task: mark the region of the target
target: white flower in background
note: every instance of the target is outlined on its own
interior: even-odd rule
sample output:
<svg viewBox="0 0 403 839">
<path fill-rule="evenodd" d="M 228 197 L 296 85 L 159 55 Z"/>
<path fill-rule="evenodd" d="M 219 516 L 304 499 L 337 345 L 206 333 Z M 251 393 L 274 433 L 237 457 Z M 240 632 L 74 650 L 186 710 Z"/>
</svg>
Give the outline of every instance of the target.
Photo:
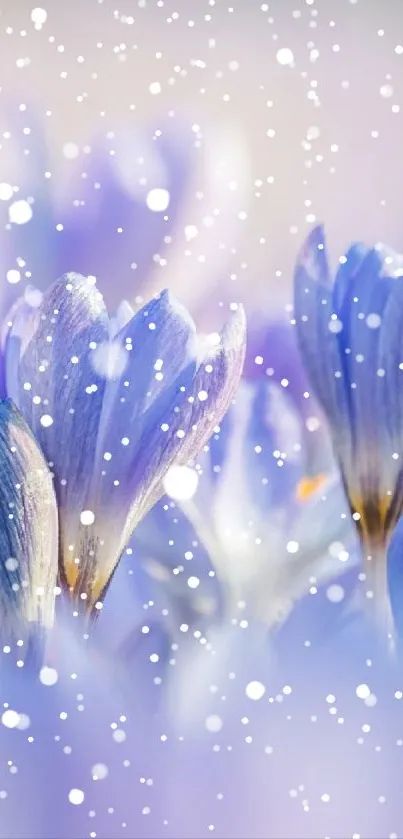
<svg viewBox="0 0 403 839">
<path fill-rule="evenodd" d="M 278 384 L 263 382 L 249 384 L 242 381 L 233 405 L 203 453 L 193 465 L 169 470 L 164 480 L 165 491 L 169 494 L 140 525 L 132 542 L 135 563 L 141 561 L 155 581 L 153 598 L 158 599 L 161 587 L 166 588 L 165 624 L 173 642 L 175 666 L 168 668 L 168 704 L 175 719 L 182 725 L 203 714 L 204 702 L 202 696 L 234 667 L 243 668 L 246 662 L 257 665 L 250 678 L 258 679 L 257 672 L 267 674 L 272 664 L 270 634 L 285 621 L 297 601 L 309 592 L 342 574 L 357 563 L 356 537 L 336 467 L 329 449 L 325 445 L 314 458 L 324 468 L 311 474 L 305 455 L 305 427 L 288 394 Z"/>
</svg>

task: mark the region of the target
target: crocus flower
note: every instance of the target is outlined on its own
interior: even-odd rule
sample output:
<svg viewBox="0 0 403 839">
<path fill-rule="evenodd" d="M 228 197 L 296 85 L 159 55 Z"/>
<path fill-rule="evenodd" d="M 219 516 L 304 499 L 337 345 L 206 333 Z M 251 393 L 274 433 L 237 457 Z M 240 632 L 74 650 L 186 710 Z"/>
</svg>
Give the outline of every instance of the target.
<svg viewBox="0 0 403 839">
<path fill-rule="evenodd" d="M 388 607 L 385 562 L 385 549 L 394 526 L 402 511 L 403 502 L 401 461 L 403 452 L 400 400 L 402 368 L 400 346 L 400 337 L 403 308 L 403 291 L 401 262 L 396 254 L 379 245 L 371 248 L 355 243 L 341 259 L 334 283 L 328 266 L 323 229 L 319 226 L 309 236 L 300 254 L 295 273 L 295 319 L 301 351 L 315 392 L 326 414 L 331 429 L 335 453 L 339 462 L 346 493 L 361 539 L 367 560 L 370 583 L 369 598 L 374 594 L 383 615 L 388 617 Z"/>
<path fill-rule="evenodd" d="M 84 604 L 89 613 L 98 607 L 120 557 L 137 524 L 163 493 L 163 477 L 173 463 L 185 464 L 204 445 L 230 405 L 241 375 L 245 342 L 244 314 L 241 306 L 223 330 L 219 344 L 200 355 L 194 325 L 187 312 L 164 291 L 129 320 L 113 338 L 110 333 L 110 323 L 103 299 L 91 279 L 69 274 L 48 288 L 36 309 L 20 299 L 10 316 L 4 337 L 6 391 L 23 414 L 39 442 L 54 475 L 60 525 L 59 570 L 62 584 L 70 591 L 76 604 Z"/>
</svg>

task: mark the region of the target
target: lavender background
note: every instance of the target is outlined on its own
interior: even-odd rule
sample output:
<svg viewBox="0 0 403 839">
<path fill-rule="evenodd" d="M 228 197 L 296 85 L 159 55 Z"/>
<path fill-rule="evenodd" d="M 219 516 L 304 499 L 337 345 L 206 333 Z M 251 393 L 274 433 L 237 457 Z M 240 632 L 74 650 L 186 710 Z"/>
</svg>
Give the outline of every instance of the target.
<svg viewBox="0 0 403 839">
<path fill-rule="evenodd" d="M 403 11 L 400 0 L 270 0 L 178 0 L 46 2 L 47 19 L 38 30 L 30 18 L 34 3 L 8 1 L 1 5 L 0 182 L 19 187 L 12 200 L 34 198 L 30 222 L 9 225 L 9 201 L 0 201 L 0 303 L 3 314 L 29 283 L 43 288 L 66 269 L 94 273 L 112 311 L 124 297 L 133 304 L 168 285 L 188 308 L 202 331 L 218 330 L 233 300 L 243 301 L 252 322 L 246 374 L 258 379 L 257 353 L 274 366 L 276 379 L 289 378 L 299 406 L 305 380 L 291 340 L 267 325 L 283 316 L 291 298 L 292 271 L 297 248 L 315 220 L 325 220 L 334 261 L 352 239 L 381 240 L 402 250 L 402 113 Z M 87 657 L 82 640 L 60 630 L 57 686 L 31 685 L 21 670 L 3 665 L 0 681 L 0 701 L 31 717 L 28 730 L 0 729 L 0 836 L 10 839 L 207 837 L 276 839 L 392 839 L 403 835 L 401 784 L 403 733 L 401 668 L 387 656 L 364 618 L 340 625 L 341 607 L 328 601 L 324 590 L 300 603 L 272 646 L 252 630 L 235 636 L 229 660 L 219 673 L 215 692 L 209 674 L 193 703 L 201 709 L 191 730 L 170 718 L 163 698 L 166 673 L 180 656 L 160 615 L 166 595 L 139 571 L 133 587 L 117 592 L 99 627 L 100 639 Z M 99 651 L 114 634 L 131 639 L 122 671 Z M 167 218 L 146 208 L 146 193 L 151 188 L 169 189 Z M 266 685 L 265 696 L 257 703 L 245 696 L 247 682 L 258 679 Z M 277 51 L 288 47 L 294 55 L 292 67 L 278 64 Z M 74 807 L 67 796 L 74 787 L 85 792 L 84 803 Z M 366 704 L 355 692 L 364 683 L 377 701 Z M 93 766 L 106 764 L 108 777 L 93 781 Z M 223 723 L 215 733 L 207 730 L 205 720 L 213 715 Z M 191 661 L 198 642 L 185 639 L 182 648 Z M 6 281 L 10 269 L 22 273 L 17 285 Z M 352 571 L 343 584 L 351 590 L 356 576 Z M 142 605 L 161 597 L 157 607 Z"/>
</svg>

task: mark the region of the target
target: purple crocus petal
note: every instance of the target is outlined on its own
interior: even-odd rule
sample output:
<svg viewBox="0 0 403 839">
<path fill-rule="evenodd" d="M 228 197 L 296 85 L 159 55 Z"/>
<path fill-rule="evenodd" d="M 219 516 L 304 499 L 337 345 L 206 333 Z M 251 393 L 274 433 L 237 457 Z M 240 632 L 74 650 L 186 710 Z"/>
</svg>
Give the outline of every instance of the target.
<svg viewBox="0 0 403 839">
<path fill-rule="evenodd" d="M 161 254 L 165 247 L 164 238 L 170 236 L 178 215 L 192 168 L 191 163 L 194 146 L 191 138 L 182 131 L 174 131 L 168 127 L 157 137 L 151 128 L 146 136 L 140 136 L 139 132 L 123 130 L 114 132 L 113 138 L 98 138 L 90 153 L 77 169 L 77 177 L 70 177 L 70 186 L 66 185 L 66 192 L 70 197 L 69 206 L 65 202 L 60 214 L 64 229 L 59 235 L 56 275 L 73 270 L 96 276 L 110 307 L 114 308 L 123 296 L 133 297 L 138 294 L 153 267 L 155 254 Z"/>
<path fill-rule="evenodd" d="M 117 309 L 114 316 L 110 318 L 110 336 L 113 338 L 127 325 L 134 316 L 135 312 L 130 303 L 126 300 L 122 300 Z"/>
<path fill-rule="evenodd" d="M 110 447 L 102 481 L 94 482 L 94 494 L 97 489 L 97 522 L 92 526 L 93 540 L 98 533 L 99 543 L 97 549 L 97 578 L 93 588 L 93 598 L 100 596 L 136 526 L 164 492 L 162 480 L 172 463 L 185 463 L 201 449 L 228 408 L 240 379 L 244 354 L 245 324 L 243 309 L 240 309 L 223 331 L 220 346 L 209 352 L 194 376 L 194 363 L 188 352 L 189 339 L 194 335 L 187 317 L 182 319 L 182 334 L 177 321 L 171 342 L 164 351 L 177 375 L 171 384 L 168 374 L 167 387 L 163 389 L 155 388 L 156 397 L 149 407 L 143 402 L 144 412 L 139 418 L 136 412 L 136 401 L 130 399 L 127 404 L 117 400 L 112 411 L 108 410 L 111 426 L 98 436 L 103 446 L 107 439 Z M 139 370 L 139 382 L 133 381 L 141 405 L 145 392 Z M 117 447 L 123 445 L 126 455 L 120 454 L 115 467 L 112 453 L 118 454 Z M 161 308 L 169 298 L 163 295 L 159 299 Z M 179 310 L 173 309 L 169 317 L 178 318 Z M 131 438 L 119 436 L 131 428 Z M 161 343 L 155 329 L 155 338 L 157 349 Z M 136 317 L 143 318 L 144 329 L 144 311 Z M 144 383 L 150 380 L 145 376 Z"/>
<path fill-rule="evenodd" d="M 112 468 L 115 473 L 120 472 L 124 465 L 120 466 L 121 458 L 126 463 L 134 447 L 141 437 L 147 411 L 159 396 L 176 381 L 182 370 L 190 364 L 194 366 L 197 352 L 195 325 L 185 309 L 172 296 L 168 291 L 163 291 L 160 295 L 147 303 L 126 325 L 114 339 L 121 348 L 125 362 L 123 374 L 109 381 L 105 391 L 99 436 L 98 457 L 103 458 L 105 451 L 112 453 L 114 460 Z"/>
<path fill-rule="evenodd" d="M 57 510 L 51 475 L 44 458 L 31 432 L 22 416 L 9 400 L 0 402 L 0 513 L 1 518 L 0 535 L 0 607 L 1 635 L 3 643 L 29 635 L 29 623 L 48 628 L 53 624 L 55 588 L 57 580 Z"/>
<path fill-rule="evenodd" d="M 180 406 L 172 404 L 168 414 L 166 404 L 161 405 L 156 403 L 151 407 L 148 425 L 144 441 L 133 459 L 133 468 L 130 481 L 131 485 L 136 492 L 141 492 L 141 505 L 137 513 L 138 522 L 163 493 L 161 482 L 172 463 L 185 464 L 200 451 L 212 434 L 214 427 L 219 424 L 229 407 L 237 389 L 240 379 L 244 362 L 246 325 L 244 310 L 240 305 L 222 331 L 219 344 L 207 352 L 195 375 L 190 392 Z M 146 480 L 149 489 L 144 493 L 144 479 L 147 475 L 152 476 L 152 481 Z"/>
<path fill-rule="evenodd" d="M 4 358 L 3 369 L 3 377 L 4 393 L 17 404 L 19 404 L 19 368 L 20 358 L 27 345 L 36 332 L 37 321 L 34 316 L 35 308 L 26 301 L 24 297 L 20 297 L 12 306 L 5 319 L 0 337 L 1 349 Z"/>
<path fill-rule="evenodd" d="M 333 289 L 328 267 L 324 230 L 320 225 L 309 234 L 298 256 L 294 277 L 294 306 L 298 339 L 303 359 L 313 387 L 327 415 L 334 414 L 341 430 L 345 428 L 342 422 L 343 414 L 347 413 L 346 396 L 339 382 L 339 377 L 334 375 L 343 366 L 336 333 L 337 325 L 333 326 L 334 311 L 333 306 Z"/>
<path fill-rule="evenodd" d="M 92 605 L 99 599 L 115 568 L 134 526 L 122 537 L 122 529 L 131 499 L 128 494 L 122 499 L 122 488 L 127 487 L 133 467 L 132 459 L 140 448 L 144 452 L 149 412 L 155 403 L 165 402 L 168 394 L 187 378 L 190 384 L 194 374 L 196 346 L 194 325 L 187 313 L 168 293 L 164 292 L 144 307 L 117 336 L 116 341 L 125 361 L 123 372 L 104 383 L 102 412 L 97 418 L 97 444 L 85 473 L 89 476 L 78 508 L 66 503 L 62 548 L 65 565 L 71 555 L 70 545 L 74 545 L 75 552 L 80 559 L 80 570 L 74 585 L 76 593 L 89 595 Z M 93 511 L 95 523 L 81 522 L 79 514 L 82 510 Z M 83 484 L 82 475 L 79 471 L 75 479 Z M 111 517 L 111 509 L 117 507 L 116 516 Z M 92 364 L 97 357 L 94 349 Z M 138 498 L 134 498 L 134 504 L 138 505 Z"/>
<path fill-rule="evenodd" d="M 55 471 L 55 485 L 61 520 L 61 539 L 62 571 L 69 585 L 74 585 L 78 573 L 72 552 L 67 552 L 67 545 L 75 543 L 72 538 L 72 525 L 85 508 L 85 501 L 94 461 L 105 380 L 94 372 L 90 359 L 92 347 L 108 341 L 108 318 L 102 299 L 95 287 L 82 277 L 72 274 L 56 282 L 45 294 L 41 305 L 29 315 L 23 331 L 17 317 L 15 336 L 12 326 L 7 340 L 6 357 L 10 357 L 14 340 L 22 340 L 20 348 L 17 403 L 40 443 L 47 459 Z M 14 391 L 14 384 L 12 380 L 6 385 Z M 11 361 L 5 369 L 10 370 Z"/>
</svg>

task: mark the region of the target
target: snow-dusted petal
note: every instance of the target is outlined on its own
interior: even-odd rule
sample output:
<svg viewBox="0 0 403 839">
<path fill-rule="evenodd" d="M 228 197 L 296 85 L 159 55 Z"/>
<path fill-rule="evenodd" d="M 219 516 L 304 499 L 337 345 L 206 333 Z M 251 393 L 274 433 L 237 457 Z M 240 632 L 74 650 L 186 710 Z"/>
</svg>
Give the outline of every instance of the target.
<svg viewBox="0 0 403 839">
<path fill-rule="evenodd" d="M 112 338 L 116 336 L 130 321 L 133 317 L 135 313 L 130 303 L 126 300 L 122 300 L 118 307 L 114 316 L 110 318 L 109 332 Z"/>
<path fill-rule="evenodd" d="M 156 388 L 156 398 L 133 426 L 132 434 L 123 445 L 127 452 L 126 460 L 120 457 L 120 482 L 111 489 L 111 482 L 103 481 L 100 487 L 98 506 L 100 522 L 107 516 L 104 534 L 97 551 L 97 580 L 93 590 L 93 598 L 99 596 L 117 563 L 136 526 L 164 492 L 163 477 L 173 463 L 184 464 L 199 451 L 211 434 L 214 427 L 221 420 L 233 397 L 241 375 L 245 341 L 245 325 L 243 312 L 241 310 L 223 331 L 221 344 L 208 354 L 194 376 L 194 360 L 188 356 L 188 342 L 172 338 L 171 354 L 175 347 L 182 346 L 180 355 L 171 357 L 172 370 L 176 368 L 177 374 L 172 383 L 164 389 Z M 186 360 L 186 366 L 181 370 L 181 363 Z M 112 470 L 105 473 L 112 478 Z M 97 532 L 94 524 L 93 533 Z"/>
<path fill-rule="evenodd" d="M 1 335 L 1 349 L 4 360 L 2 373 L 4 378 L 4 393 L 17 404 L 19 404 L 19 366 L 21 354 L 37 330 L 37 321 L 35 317 L 35 308 L 26 301 L 25 297 L 19 297 L 9 311 L 3 325 Z"/>
<path fill-rule="evenodd" d="M 339 259 L 339 266 L 335 278 L 333 290 L 333 305 L 335 313 L 340 313 L 344 300 L 351 290 L 351 281 L 360 267 L 369 250 L 363 243 L 353 243 L 344 256 Z"/>
<path fill-rule="evenodd" d="M 16 320 L 15 329 L 11 326 L 6 345 L 6 369 L 17 377 L 17 389 L 12 378 L 7 384 L 26 420 L 34 432 L 55 475 L 55 486 L 60 513 L 61 547 L 66 543 L 66 517 L 78 518 L 85 507 L 86 496 L 93 469 L 105 379 L 94 372 L 92 358 L 97 346 L 108 339 L 108 322 L 106 310 L 99 292 L 86 278 L 73 275 L 62 278 L 46 291 L 41 305 L 22 323 L 24 312 Z M 73 550 L 67 556 L 62 549 L 62 562 L 61 571 L 69 586 L 74 585 L 78 573 Z M 13 341 L 20 342 L 20 360 L 16 373 L 13 352 Z"/>
<path fill-rule="evenodd" d="M 148 413 L 157 402 L 173 398 L 170 390 L 178 388 L 177 379 L 192 381 L 195 364 L 195 327 L 185 310 L 165 292 L 150 302 L 131 320 L 117 337 L 117 344 L 125 358 L 124 369 L 104 382 L 102 410 L 97 416 L 96 445 L 91 451 L 91 463 L 87 466 L 85 487 L 79 505 L 67 502 L 63 514 L 63 524 L 61 552 L 64 568 L 69 569 L 68 582 L 77 594 L 93 605 L 102 594 L 131 535 L 132 529 L 122 538 L 122 529 L 128 508 L 137 503 L 136 490 L 132 485 L 132 475 L 141 452 L 149 457 L 145 450 L 148 420 Z M 75 567 L 71 568 L 72 553 L 75 561 Z M 83 511 L 88 514 L 83 520 Z"/>
<path fill-rule="evenodd" d="M 403 509 L 403 476 L 401 462 L 403 455 L 403 404 L 401 392 L 403 284 L 400 257 L 380 244 L 369 250 L 357 243 L 350 248 L 338 271 L 331 296 L 326 283 L 319 282 L 320 292 L 312 297 L 309 315 L 304 315 L 303 294 L 312 295 L 313 281 L 306 267 L 306 256 L 312 253 L 312 246 L 319 248 L 316 230 L 309 238 L 296 272 L 295 283 L 295 305 L 301 349 L 317 395 L 325 410 L 331 427 L 336 454 L 341 468 L 346 491 L 366 553 L 375 559 L 369 567 L 374 587 L 383 601 L 385 590 L 385 577 L 382 558 L 391 532 Z M 323 328 L 326 320 L 331 325 L 332 339 L 326 340 Z M 309 321 L 316 325 L 314 342 L 309 334 Z"/>
<path fill-rule="evenodd" d="M 184 368 L 195 369 L 196 355 L 196 328 L 186 309 L 177 302 L 168 291 L 163 291 L 159 296 L 152 299 L 131 319 L 116 336 L 116 341 L 126 358 L 122 374 L 112 377 L 105 389 L 98 441 L 98 457 L 103 457 L 104 451 L 110 452 L 114 458 L 112 468 L 115 473 L 124 473 L 133 450 L 142 436 L 148 410 L 161 394 L 173 384 Z"/>
<path fill-rule="evenodd" d="M 92 571 L 96 571 L 92 588 L 93 600 L 100 596 L 136 526 L 164 492 L 163 477 L 173 463 L 184 464 L 200 450 L 224 415 L 234 395 L 241 374 L 245 342 L 245 322 L 241 309 L 223 331 L 220 345 L 210 351 L 194 376 L 194 362 L 192 357 L 181 370 L 181 362 L 188 359 L 187 340 L 182 342 L 174 331 L 170 347 L 172 368 L 178 372 L 172 383 L 164 389 L 155 388 L 156 398 L 132 426 L 131 438 L 116 437 L 128 455 L 119 458 L 119 470 L 113 474 L 113 458 L 106 463 L 104 480 L 98 484 L 97 511 L 98 521 L 89 527 L 81 527 L 77 538 L 97 540 L 96 555 Z M 109 440 L 116 449 L 111 427 Z M 182 345 L 182 351 L 176 357 L 174 349 Z"/>
<path fill-rule="evenodd" d="M 379 539 L 385 527 L 385 520 L 400 466 L 392 457 L 396 445 L 389 435 L 388 426 L 397 421 L 402 426 L 403 416 L 396 418 L 397 398 L 385 407 L 390 372 L 381 365 L 381 347 L 386 338 L 384 318 L 394 295 L 394 288 L 400 284 L 385 271 L 385 252 L 380 248 L 374 248 L 367 253 L 350 281 L 350 288 L 339 312 L 344 327 L 338 338 L 344 359 L 344 384 L 350 405 L 350 424 L 352 439 L 352 462 L 350 468 L 345 467 L 345 477 L 352 505 L 360 514 L 359 526 L 366 541 L 370 543 L 372 539 Z M 387 334 L 387 343 L 390 348 L 391 335 Z M 400 309 L 399 303 L 395 299 L 394 308 Z"/>
<path fill-rule="evenodd" d="M 332 288 L 325 247 L 324 229 L 318 226 L 309 235 L 299 255 L 294 276 L 294 308 L 299 344 L 303 360 L 316 395 L 343 445 L 348 449 L 351 444 L 349 425 L 349 406 L 342 380 L 342 360 L 337 339 L 337 332 L 342 326 L 334 310 Z"/>
<path fill-rule="evenodd" d="M 245 337 L 246 325 L 244 311 L 240 306 L 222 331 L 220 343 L 208 351 L 199 366 L 190 387 L 184 385 L 176 400 L 167 405 L 166 400 L 160 403 L 156 401 L 145 416 L 145 434 L 133 463 L 132 486 L 141 492 L 142 503 L 139 513 L 140 519 L 162 493 L 161 482 L 171 463 L 185 464 L 199 452 L 227 411 L 237 389 L 242 371 L 245 351 Z"/>
<path fill-rule="evenodd" d="M 10 401 L 0 401 L 0 609 L 1 635 L 3 643 L 30 636 L 29 624 L 35 625 L 39 629 L 52 627 L 54 612 L 55 587 L 57 583 L 58 563 L 57 510 L 51 475 L 44 458 L 32 434 L 22 416 Z"/>
</svg>

